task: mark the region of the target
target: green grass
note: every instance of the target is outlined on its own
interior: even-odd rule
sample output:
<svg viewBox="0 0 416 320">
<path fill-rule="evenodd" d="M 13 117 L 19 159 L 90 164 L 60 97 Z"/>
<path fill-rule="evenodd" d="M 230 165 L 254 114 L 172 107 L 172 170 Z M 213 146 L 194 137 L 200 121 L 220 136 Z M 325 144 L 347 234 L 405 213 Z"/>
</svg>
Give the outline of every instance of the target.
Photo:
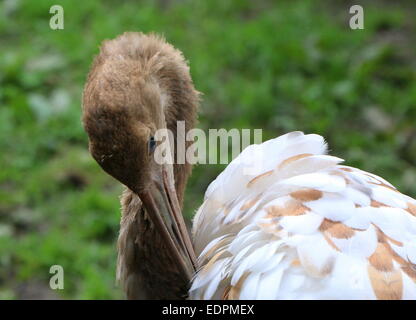
<svg viewBox="0 0 416 320">
<path fill-rule="evenodd" d="M 87 139 L 80 122 L 82 89 L 88 69 L 101 41 L 129 30 L 160 33 L 181 50 L 190 62 L 192 75 L 197 89 L 204 93 L 199 126 L 205 130 L 209 128 L 263 128 L 264 140 L 292 130 L 320 133 L 326 137 L 334 154 L 347 159 L 347 163 L 383 176 L 409 195 L 416 196 L 416 139 L 415 22 L 411 14 L 416 7 L 409 1 L 400 3 L 364 1 L 365 29 L 352 31 L 348 26 L 349 1 L 323 1 L 318 7 L 314 1 L 257 1 L 91 1 L 24 0 L 0 2 L 0 300 L 25 297 L 24 287 L 35 286 L 48 291 L 50 265 L 59 264 L 65 268 L 65 290 L 51 293 L 54 297 L 88 299 L 122 298 L 121 290 L 115 286 L 116 241 L 120 214 L 118 198 L 122 187 L 102 172 L 88 154 Z M 195 168 L 186 193 L 185 214 L 190 218 L 201 202 L 204 190 L 224 166 L 200 165 Z M 49 27 L 49 7 L 59 2 L 65 9 L 65 30 L 52 31 Z"/>
</svg>

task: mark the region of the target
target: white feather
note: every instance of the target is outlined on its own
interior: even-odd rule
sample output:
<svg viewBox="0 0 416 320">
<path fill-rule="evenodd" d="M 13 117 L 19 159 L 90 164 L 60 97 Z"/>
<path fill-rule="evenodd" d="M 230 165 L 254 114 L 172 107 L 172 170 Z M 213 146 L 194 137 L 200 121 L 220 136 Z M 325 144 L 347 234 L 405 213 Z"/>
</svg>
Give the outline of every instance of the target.
<svg viewBox="0 0 416 320">
<path fill-rule="evenodd" d="M 289 185 L 306 188 L 311 188 L 326 192 L 338 192 L 344 189 L 346 185 L 345 180 L 338 176 L 329 175 L 323 172 L 324 173 L 313 173 L 305 174 L 286 179 L 280 182 L 280 184 L 285 185 Z"/>
<path fill-rule="evenodd" d="M 324 217 L 333 221 L 344 221 L 351 218 L 356 208 L 354 204 L 351 200 L 341 197 L 337 195 L 329 195 L 321 199 L 314 201 L 310 201 L 304 204 L 308 207 L 314 212 L 318 213 Z"/>
<path fill-rule="evenodd" d="M 195 276 L 190 291 L 190 298 L 219 298 L 229 286 L 241 285 L 239 299 L 377 299 L 369 274 L 370 266 L 369 258 L 379 245 L 378 233 L 386 234 L 386 244 L 405 261 L 416 263 L 416 217 L 408 212 L 408 203 L 416 204 L 415 200 L 394 190 L 390 183 L 379 177 L 354 168 L 339 165 L 342 159 L 326 155 L 327 146 L 323 138 L 317 135 L 305 135 L 300 132 L 293 132 L 260 144 L 247 147 L 208 187 L 203 204 L 198 211 L 194 220 L 193 232 L 195 249 L 199 256 L 200 270 Z M 416 299 L 416 281 L 403 272 L 399 263 L 393 258 L 395 268 L 401 272 L 403 285 L 401 295 L 402 299 Z M 321 228 L 324 221 L 340 222 L 350 233 L 339 233 L 337 237 Z M 298 195 L 298 199 L 309 211 L 293 214 L 288 201 L 294 201 L 293 191 L 314 191 Z M 269 215 L 269 209 L 273 206 L 279 207 L 277 216 Z M 215 262 L 210 260 L 220 252 L 222 256 L 217 256 Z"/>
<path fill-rule="evenodd" d="M 283 217 L 280 221 L 280 225 L 286 230 L 297 234 L 310 234 L 314 232 L 318 229 L 321 224 L 324 217 L 320 215 L 313 212 L 310 212 L 305 214 L 297 216 L 287 216 Z"/>
<path fill-rule="evenodd" d="M 256 299 L 263 300 L 272 300 L 276 299 L 278 294 L 279 290 L 280 283 L 285 269 L 282 267 L 278 267 L 261 275 L 261 279 L 259 279 L 258 291 L 257 294 Z"/>
</svg>

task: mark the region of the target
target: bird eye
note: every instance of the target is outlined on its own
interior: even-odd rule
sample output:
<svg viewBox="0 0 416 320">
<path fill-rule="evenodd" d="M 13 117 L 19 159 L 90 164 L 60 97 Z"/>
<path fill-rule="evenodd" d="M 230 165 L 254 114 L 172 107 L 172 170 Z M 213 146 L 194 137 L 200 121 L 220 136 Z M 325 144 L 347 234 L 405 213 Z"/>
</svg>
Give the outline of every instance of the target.
<svg viewBox="0 0 416 320">
<path fill-rule="evenodd" d="M 156 145 L 156 142 L 153 136 L 151 137 L 150 138 L 148 143 L 149 153 L 153 153 L 155 149 Z"/>
</svg>

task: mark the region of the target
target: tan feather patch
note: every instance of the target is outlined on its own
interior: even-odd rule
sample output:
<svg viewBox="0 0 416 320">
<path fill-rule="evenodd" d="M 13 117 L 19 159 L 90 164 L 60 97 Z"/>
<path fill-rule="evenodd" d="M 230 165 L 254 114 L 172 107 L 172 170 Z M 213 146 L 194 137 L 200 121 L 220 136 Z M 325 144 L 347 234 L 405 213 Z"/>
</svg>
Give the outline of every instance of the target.
<svg viewBox="0 0 416 320">
<path fill-rule="evenodd" d="M 208 262 L 203 268 L 201 271 L 202 272 L 207 272 L 212 268 L 214 264 L 225 251 L 226 250 L 222 250 L 218 252 L 208 261 Z"/>
<path fill-rule="evenodd" d="M 403 291 L 403 283 L 402 274 L 400 271 L 396 270 L 392 272 L 381 272 L 369 264 L 368 271 L 370 281 L 377 299 L 382 300 L 398 300 L 402 299 Z"/>
<path fill-rule="evenodd" d="M 368 182 L 377 185 L 378 185 L 394 190 L 392 191 L 397 191 L 397 189 L 393 186 L 388 185 L 384 183 L 381 179 L 381 178 L 367 172 L 363 172 L 363 174 L 377 181 L 379 183 L 370 182 Z"/>
<path fill-rule="evenodd" d="M 242 287 L 245 281 L 249 275 L 251 273 L 245 272 L 247 273 L 244 273 L 235 285 L 236 286 L 231 286 L 231 287 L 228 293 L 227 299 L 230 300 L 237 300 L 239 299 Z"/>
<path fill-rule="evenodd" d="M 377 208 L 382 207 L 388 207 L 388 206 L 378 201 L 374 200 L 372 200 L 370 206 L 373 207 Z"/>
<path fill-rule="evenodd" d="M 331 273 L 335 264 L 335 258 L 333 257 L 328 258 L 326 262 L 322 266 L 318 266 L 310 261 L 309 260 L 307 256 L 303 256 L 302 258 L 301 256 L 301 264 L 307 273 L 314 277 L 323 277 Z"/>
<path fill-rule="evenodd" d="M 385 245 L 392 257 L 399 265 L 400 263 L 401 270 L 407 274 L 415 283 L 416 281 L 416 265 L 409 262 L 404 259 L 395 252 L 387 242 Z"/>
<path fill-rule="evenodd" d="M 406 210 L 414 216 L 416 216 L 416 205 L 412 203 L 409 202 L 407 203 L 408 207 Z"/>
<path fill-rule="evenodd" d="M 317 190 L 313 189 L 305 189 L 296 191 L 290 193 L 290 197 L 291 196 L 296 199 L 302 201 L 310 201 L 317 200 L 321 198 L 323 194 L 322 191 Z"/>
<path fill-rule="evenodd" d="M 378 241 L 381 243 L 385 243 L 383 244 L 389 245 L 388 241 L 392 243 L 397 246 L 402 247 L 403 247 L 403 243 L 392 238 L 388 236 L 381 231 L 381 229 L 376 226 L 375 225 Z"/>
<path fill-rule="evenodd" d="M 266 218 L 274 218 L 284 216 L 296 216 L 304 214 L 308 211 L 311 210 L 305 206 L 300 202 L 296 201 L 289 201 L 284 207 L 275 205 L 267 208 L 266 209 L 267 214 Z"/>
<path fill-rule="evenodd" d="M 227 237 L 219 241 L 211 248 L 206 252 L 204 258 L 210 259 L 213 255 L 216 250 L 225 245 L 226 242 L 230 240 Z"/>
<path fill-rule="evenodd" d="M 400 193 L 396 188 L 388 185 L 382 182 L 378 183 L 372 182 L 371 181 L 367 183 L 383 187 L 399 193 Z M 380 180 L 375 179 L 378 181 Z"/>
<path fill-rule="evenodd" d="M 411 263 L 408 261 L 404 259 L 394 251 L 390 245 L 387 240 L 388 240 L 394 243 L 391 238 L 385 235 L 380 229 L 376 227 L 378 239 L 379 242 L 383 243 L 385 247 L 388 251 L 394 261 L 395 261 L 399 264 L 402 271 L 404 272 L 411 278 L 416 282 L 416 265 Z M 393 240 L 397 242 L 402 246 L 404 245 L 400 242 Z"/>
<path fill-rule="evenodd" d="M 292 266 L 296 267 L 301 265 L 301 263 L 299 259 L 295 259 L 291 262 L 291 266 Z"/>
<path fill-rule="evenodd" d="M 249 209 L 253 207 L 258 201 L 261 197 L 262 194 L 258 194 L 257 196 L 252 199 L 249 200 L 244 203 L 240 209 L 242 211 L 248 210 Z"/>
<path fill-rule="evenodd" d="M 391 249 L 393 258 L 396 262 L 400 264 L 400 267 L 403 272 L 408 276 L 416 283 L 416 264 L 413 264 L 408 261 L 405 260 L 397 254 L 395 253 L 393 249 Z"/>
<path fill-rule="evenodd" d="M 376 180 L 376 182 L 373 181 L 369 182 L 369 183 L 377 185 L 381 185 L 384 183 L 377 178 L 367 172 L 363 172 L 361 173 L 367 177 L 371 178 L 372 180 Z"/>
<path fill-rule="evenodd" d="M 403 247 L 403 243 L 385 235 L 386 239 L 390 242 L 397 246 L 402 247 Z"/>
<path fill-rule="evenodd" d="M 323 233 L 324 238 L 330 246 L 334 249 L 339 252 L 341 252 L 341 251 L 335 244 L 329 236 L 325 233 Z"/>
<path fill-rule="evenodd" d="M 306 157 L 312 156 L 314 154 L 306 153 L 302 153 L 304 154 L 299 154 L 288 158 L 283 161 L 279 164 L 278 169 L 281 169 L 292 162 L 293 162 Z"/>
<path fill-rule="evenodd" d="M 353 172 L 353 169 L 352 169 L 348 167 L 344 167 L 339 169 L 347 172 Z"/>
<path fill-rule="evenodd" d="M 369 257 L 369 261 L 370 263 L 376 270 L 384 272 L 390 272 L 394 270 L 392 256 L 391 254 L 384 243 L 378 243 L 378 245 L 376 249 L 373 254 Z"/>
<path fill-rule="evenodd" d="M 403 265 L 407 263 L 407 261 L 405 260 L 394 251 L 389 244 L 386 244 L 386 247 L 389 252 L 394 260 L 398 263 L 398 264 Z"/>
<path fill-rule="evenodd" d="M 229 206 L 225 206 L 224 209 L 223 213 L 225 214 L 223 215 L 228 215 L 230 213 L 231 209 L 231 207 Z"/>
<path fill-rule="evenodd" d="M 409 262 L 405 262 L 401 267 L 401 268 L 416 284 L 416 265 Z"/>
<path fill-rule="evenodd" d="M 274 171 L 275 170 L 271 170 L 266 172 L 265 172 L 255 177 L 248 182 L 247 187 L 250 188 L 253 184 L 257 182 L 261 179 L 265 177 L 270 176 Z"/>
<path fill-rule="evenodd" d="M 269 233 L 276 233 L 282 230 L 282 227 L 276 222 L 272 220 L 268 220 L 271 222 L 265 223 L 258 223 L 257 225 L 261 228 L 262 228 L 264 232 Z"/>
<path fill-rule="evenodd" d="M 320 231 L 323 232 L 327 233 L 330 235 L 335 238 L 342 239 L 347 239 L 352 237 L 355 233 L 354 229 L 351 228 L 339 222 L 335 222 L 325 218 L 322 222 L 319 228 Z"/>
<path fill-rule="evenodd" d="M 227 286 L 224 291 L 222 296 L 221 300 L 229 300 L 229 295 L 231 288 L 231 286 Z"/>
</svg>

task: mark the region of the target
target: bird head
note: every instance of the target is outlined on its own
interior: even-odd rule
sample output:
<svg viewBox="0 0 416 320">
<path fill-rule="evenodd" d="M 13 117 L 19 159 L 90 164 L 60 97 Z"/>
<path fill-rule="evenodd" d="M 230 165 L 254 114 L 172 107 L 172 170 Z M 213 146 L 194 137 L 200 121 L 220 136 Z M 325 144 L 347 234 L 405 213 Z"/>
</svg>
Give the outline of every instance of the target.
<svg viewBox="0 0 416 320">
<path fill-rule="evenodd" d="M 155 156 L 155 151 L 159 143 L 155 138 L 156 130 L 167 128 L 165 116 L 164 92 L 160 85 L 160 77 L 156 77 L 155 73 L 161 66 L 158 51 L 132 49 L 132 44 L 139 42 L 143 46 L 143 42 L 160 40 L 140 34 L 119 37 L 104 43 L 91 68 L 83 93 L 83 125 L 89 137 L 89 149 L 91 154 L 103 170 L 125 185 L 139 196 L 149 216 L 171 250 L 175 251 L 188 273 L 192 274 L 192 267 L 189 262 L 193 260 L 190 242 L 185 228 L 175 190 L 172 165 L 158 161 Z M 171 152 L 169 148 L 166 152 Z"/>
<path fill-rule="evenodd" d="M 101 65 L 89 78 L 85 87 L 83 99 L 83 119 L 84 127 L 89 137 L 89 147 L 91 155 L 104 170 L 136 193 L 142 193 L 148 190 L 152 181 L 160 176 L 161 167 L 155 160 L 153 155 L 157 143 L 154 138 L 156 130 L 166 127 L 157 85 L 142 76 L 138 67 L 131 61 L 109 59 Z"/>
</svg>

